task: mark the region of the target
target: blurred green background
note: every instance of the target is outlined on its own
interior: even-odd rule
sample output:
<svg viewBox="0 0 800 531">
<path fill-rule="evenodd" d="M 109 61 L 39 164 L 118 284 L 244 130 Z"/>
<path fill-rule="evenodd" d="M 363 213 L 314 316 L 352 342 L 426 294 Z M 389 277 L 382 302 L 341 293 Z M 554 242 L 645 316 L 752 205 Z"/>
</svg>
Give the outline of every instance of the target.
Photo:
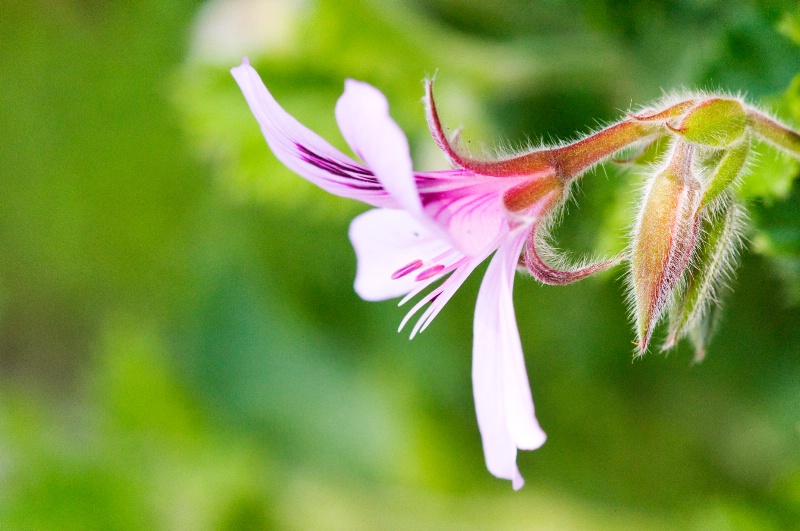
<svg viewBox="0 0 800 531">
<path fill-rule="evenodd" d="M 349 220 L 365 206 L 327 195 L 284 169 L 269 151 L 228 70 L 247 55 L 286 110 L 342 148 L 332 111 L 347 76 L 369 81 L 387 94 L 395 118 L 408 134 L 419 170 L 447 166 L 426 131 L 421 102 L 423 77 L 436 73 L 441 116 L 478 147 L 570 138 L 681 86 L 743 93 L 798 127 L 800 121 L 800 12 L 796 2 L 477 0 L 224 0 L 198 1 L 0 0 L 0 459 L 0 529 L 800 529 L 800 192 L 797 163 L 765 150 L 741 190 L 753 221 L 746 251 L 707 361 L 692 367 L 690 346 L 634 361 L 621 271 L 557 289 L 518 277 L 515 303 L 539 420 L 550 438 L 543 448 L 518 458 L 528 486 L 517 493 L 485 470 L 469 383 L 472 315 L 480 274 L 474 275 L 429 329 L 412 342 L 394 330 L 406 311 L 393 303 L 364 303 L 351 290 L 356 263 L 346 235 Z M 585 177 L 557 240 L 567 249 L 605 253 L 622 248 L 640 176 L 608 167 Z"/>
</svg>

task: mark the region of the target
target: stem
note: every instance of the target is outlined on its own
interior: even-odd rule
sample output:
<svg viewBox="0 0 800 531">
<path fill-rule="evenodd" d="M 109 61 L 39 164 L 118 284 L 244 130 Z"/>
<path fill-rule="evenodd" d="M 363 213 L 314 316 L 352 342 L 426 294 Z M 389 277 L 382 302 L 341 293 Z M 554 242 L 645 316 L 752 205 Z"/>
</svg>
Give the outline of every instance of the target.
<svg viewBox="0 0 800 531">
<path fill-rule="evenodd" d="M 750 125 L 756 135 L 777 147 L 785 151 L 796 158 L 800 158 L 800 135 L 794 131 L 754 109 L 749 109 L 747 114 Z"/>
<path fill-rule="evenodd" d="M 429 127 L 436 142 L 453 163 L 477 174 L 498 177 L 513 177 L 546 174 L 554 175 L 563 182 L 567 182 L 578 176 L 590 167 L 616 152 L 635 143 L 664 132 L 660 119 L 662 115 L 670 116 L 674 113 L 682 112 L 693 103 L 691 100 L 680 103 L 656 115 L 642 118 L 634 117 L 609 127 L 569 145 L 556 148 L 535 150 L 518 156 L 500 160 L 477 160 L 463 154 L 445 134 L 438 113 L 433 95 L 432 81 L 427 81 L 426 86 L 426 115 Z"/>
<path fill-rule="evenodd" d="M 551 153 L 559 175 L 567 181 L 579 175 L 590 167 L 616 152 L 620 150 L 659 132 L 659 126 L 655 124 L 632 120 L 626 120 L 585 138 L 568 146 L 553 149 Z"/>
<path fill-rule="evenodd" d="M 563 181 L 570 181 L 592 166 L 621 149 L 659 133 L 660 126 L 657 124 L 633 120 L 626 120 L 567 146 L 556 148 L 533 151 L 517 157 L 495 161 L 480 161 L 457 155 L 457 163 L 463 167 L 478 174 L 500 177 L 528 175 L 543 172 L 554 172 Z"/>
</svg>

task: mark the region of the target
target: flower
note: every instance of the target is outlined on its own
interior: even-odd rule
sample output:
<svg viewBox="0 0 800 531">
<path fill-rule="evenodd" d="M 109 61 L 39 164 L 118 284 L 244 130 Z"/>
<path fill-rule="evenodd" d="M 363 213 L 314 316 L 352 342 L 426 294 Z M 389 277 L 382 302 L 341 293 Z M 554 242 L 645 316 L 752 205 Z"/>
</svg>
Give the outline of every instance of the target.
<svg viewBox="0 0 800 531">
<path fill-rule="evenodd" d="M 406 137 L 390 116 L 385 96 L 370 85 L 349 79 L 334 111 L 341 133 L 360 162 L 340 152 L 280 108 L 246 59 L 231 70 L 275 155 L 291 170 L 330 193 L 376 206 L 352 220 L 349 233 L 358 261 L 354 290 L 364 299 L 377 301 L 402 296 L 401 305 L 419 297 L 400 324 L 400 330 L 419 313 L 410 337 L 425 329 L 479 264 L 493 255 L 479 290 L 474 318 L 472 375 L 475 406 L 487 467 L 494 476 L 510 480 L 516 490 L 525 484 L 516 463 L 517 450 L 539 448 L 547 438 L 536 420 L 512 299 L 514 276 L 521 264 L 541 283 L 559 285 L 577 281 L 617 263 L 624 257 L 569 267 L 553 267 L 553 261 L 563 262 L 546 243 L 546 229 L 569 193 L 570 184 L 589 168 L 624 148 L 656 145 L 658 138 L 669 137 L 667 162 L 653 167 L 642 197 L 629 251 L 631 298 L 638 337 L 638 356 L 645 352 L 661 316 L 669 314 L 669 330 L 665 350 L 687 335 L 696 345 L 696 361 L 702 358 L 713 324 L 721 285 L 730 276 L 741 241 L 743 211 L 733 192 L 747 164 L 753 135 L 796 157 L 800 157 L 800 135 L 738 99 L 697 94 L 677 102 L 671 98 L 569 144 L 534 150 L 496 160 L 475 159 L 459 149 L 458 132 L 447 139 L 437 113 L 431 81 L 426 82 L 426 115 L 431 134 L 454 168 L 447 170 L 414 173 Z"/>
<path fill-rule="evenodd" d="M 430 81 L 426 85 L 428 121 L 435 140 L 457 168 L 415 174 L 405 135 L 390 116 L 386 99 L 378 90 L 363 82 L 346 80 L 344 93 L 335 106 L 336 119 L 346 142 L 362 162 L 354 161 L 294 119 L 280 107 L 245 58 L 243 64 L 231 70 L 276 157 L 296 173 L 330 193 L 360 201 L 376 207 L 354 218 L 348 232 L 357 257 L 355 290 L 364 300 L 384 300 L 404 295 L 401 305 L 422 294 L 403 320 L 400 329 L 425 307 L 412 329 L 411 337 L 426 328 L 476 267 L 494 253 L 479 290 L 474 318 L 472 374 L 475 406 L 487 467 L 494 476 L 510 480 L 515 490 L 525 484 L 516 464 L 517 449 L 537 449 L 547 439 L 535 416 L 512 300 L 513 281 L 524 248 L 524 265 L 542 282 L 553 284 L 573 282 L 616 263 L 617 259 L 560 270 L 542 260 L 542 227 L 566 197 L 570 181 L 587 167 L 614 151 L 614 142 L 630 142 L 630 130 L 639 134 L 651 125 L 632 121 L 611 136 L 602 136 L 605 147 L 586 141 L 573 157 L 559 157 L 560 150 L 540 151 L 500 161 L 477 161 L 460 154 L 453 142 L 446 140 L 437 114 Z"/>
</svg>

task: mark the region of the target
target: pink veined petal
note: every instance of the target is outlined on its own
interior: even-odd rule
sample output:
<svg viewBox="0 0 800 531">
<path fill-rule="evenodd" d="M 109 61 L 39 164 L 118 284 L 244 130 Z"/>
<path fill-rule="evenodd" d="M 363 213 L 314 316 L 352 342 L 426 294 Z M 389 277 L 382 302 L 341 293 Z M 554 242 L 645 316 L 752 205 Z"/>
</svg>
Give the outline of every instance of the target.
<svg viewBox="0 0 800 531">
<path fill-rule="evenodd" d="M 473 184 L 449 190 L 427 193 L 423 189 L 421 194 L 424 206 L 424 211 L 434 222 L 445 230 L 457 248 L 468 256 L 476 256 L 484 253 L 497 239 L 503 229 L 506 216 L 501 200 L 502 189 L 497 186 L 499 183 L 484 180 L 480 177 L 473 177 L 477 181 Z"/>
<path fill-rule="evenodd" d="M 336 105 L 336 118 L 343 136 L 351 148 L 369 167 L 383 186 L 399 203 L 402 208 L 411 212 L 418 212 L 422 209 L 414 178 L 407 137 L 390 116 L 388 103 L 384 95 L 375 88 L 366 83 L 348 79 L 345 83 L 345 90 Z"/>
<path fill-rule="evenodd" d="M 478 422 L 482 438 L 487 467 L 494 476 L 511 480 L 514 488 L 519 489 L 524 483 L 516 464 L 517 449 L 536 449 L 544 443 L 546 438 L 536 419 L 513 307 L 512 291 L 514 275 L 520 252 L 526 235 L 524 230 L 513 235 L 498 249 L 487 270 L 479 292 L 475 313 L 473 355 L 473 386 Z"/>
<path fill-rule="evenodd" d="M 344 197 L 356 199 L 377 207 L 399 207 L 398 200 L 390 195 L 372 171 L 343 154 L 319 136 L 301 124 L 284 110 L 275 100 L 264 85 L 256 71 L 246 62 L 230 70 L 260 126 L 264 137 L 277 158 L 291 170 L 330 193 Z"/>
<path fill-rule="evenodd" d="M 416 280 L 421 270 L 421 261 L 439 256 L 451 247 L 449 243 L 435 235 L 412 215 L 402 210 L 384 209 L 372 209 L 358 216 L 350 223 L 349 236 L 357 256 L 357 270 L 354 288 L 357 293 L 362 299 L 373 301 L 389 299 L 403 295 L 417 287 L 421 283 Z"/>
</svg>

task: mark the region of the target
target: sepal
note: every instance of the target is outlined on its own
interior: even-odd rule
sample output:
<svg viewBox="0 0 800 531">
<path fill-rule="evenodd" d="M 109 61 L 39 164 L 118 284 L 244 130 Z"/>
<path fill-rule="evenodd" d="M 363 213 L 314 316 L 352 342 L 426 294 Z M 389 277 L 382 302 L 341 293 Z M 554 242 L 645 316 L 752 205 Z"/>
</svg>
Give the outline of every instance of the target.
<svg viewBox="0 0 800 531">
<path fill-rule="evenodd" d="M 638 353 L 643 354 L 646 350 L 654 328 L 662 314 L 680 277 L 685 269 L 695 242 L 698 225 L 697 215 L 700 202 L 701 186 L 693 171 L 694 146 L 676 139 L 668 165 L 650 180 L 634 232 L 631 254 L 631 277 L 632 297 L 638 336 Z"/>
<path fill-rule="evenodd" d="M 695 361 L 701 360 L 705 353 L 705 346 L 713 331 L 715 309 L 718 307 L 721 288 L 732 275 L 738 253 L 741 247 L 741 232 L 742 221 L 745 216 L 743 208 L 728 194 L 723 198 L 718 208 L 704 210 L 701 217 L 698 242 L 695 247 L 683 286 L 676 295 L 669 313 L 669 332 L 663 348 L 665 350 L 674 346 L 682 337 L 689 336 L 694 344 L 696 352 Z"/>
<path fill-rule="evenodd" d="M 714 148 L 724 148 L 736 143 L 745 135 L 748 122 L 746 111 L 742 103 L 734 99 L 711 98 L 700 102 L 687 113 L 676 128 L 669 127 L 674 132 L 682 136 L 686 141 L 703 146 Z"/>
<path fill-rule="evenodd" d="M 585 261 L 584 263 L 572 265 L 549 244 L 543 230 L 535 225 L 526 243 L 524 255 L 524 264 L 530 274 L 539 282 L 549 285 L 565 285 L 579 281 L 591 275 L 610 268 L 620 263 L 625 258 L 622 254 L 612 259 L 604 260 Z M 552 263 L 559 264 L 556 266 L 549 265 Z"/>
<path fill-rule="evenodd" d="M 750 138 L 746 136 L 743 142 L 736 146 L 724 152 L 707 183 L 701 203 L 701 208 L 711 204 L 717 199 L 724 195 L 727 190 L 738 180 L 746 166 L 747 160 L 751 150 Z"/>
</svg>

